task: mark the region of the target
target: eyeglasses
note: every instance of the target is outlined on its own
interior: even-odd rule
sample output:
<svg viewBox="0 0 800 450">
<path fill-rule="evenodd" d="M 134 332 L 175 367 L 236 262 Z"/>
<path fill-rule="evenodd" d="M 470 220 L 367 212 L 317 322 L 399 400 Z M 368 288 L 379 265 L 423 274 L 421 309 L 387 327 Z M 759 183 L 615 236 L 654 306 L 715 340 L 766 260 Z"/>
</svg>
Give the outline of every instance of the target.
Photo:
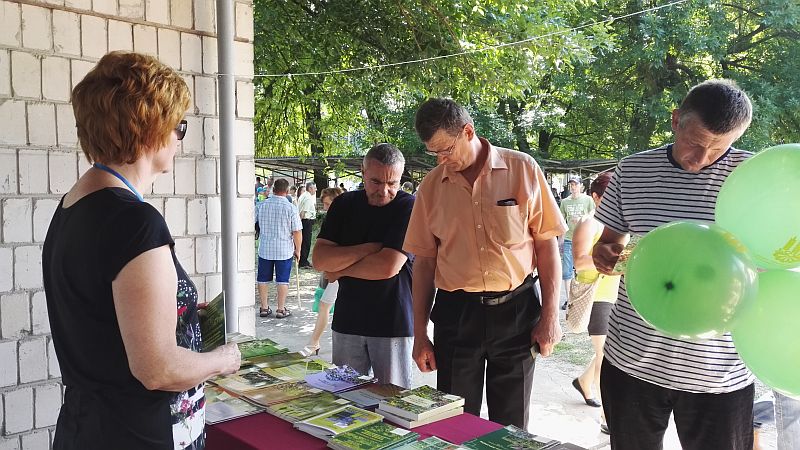
<svg viewBox="0 0 800 450">
<path fill-rule="evenodd" d="M 454 140 L 452 145 L 445 150 L 439 151 L 434 151 L 426 150 L 425 153 L 430 156 L 437 157 L 441 156 L 445 157 L 446 156 L 450 156 L 453 152 L 457 142 L 460 136 L 464 129 L 462 128 L 456 136 Z"/>
<path fill-rule="evenodd" d="M 184 138 L 188 128 L 188 124 L 186 120 L 181 120 L 174 130 L 176 134 L 178 140 L 183 140 L 183 137 Z"/>
</svg>

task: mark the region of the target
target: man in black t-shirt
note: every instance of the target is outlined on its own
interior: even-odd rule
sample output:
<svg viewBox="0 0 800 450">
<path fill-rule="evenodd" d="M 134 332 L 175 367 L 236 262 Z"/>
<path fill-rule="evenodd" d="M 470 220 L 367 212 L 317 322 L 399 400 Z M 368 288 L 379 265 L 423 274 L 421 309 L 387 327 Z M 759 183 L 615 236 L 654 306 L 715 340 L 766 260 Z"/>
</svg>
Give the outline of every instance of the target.
<svg viewBox="0 0 800 450">
<path fill-rule="evenodd" d="M 336 198 L 329 209 L 314 247 L 313 262 L 316 269 L 325 272 L 329 281 L 340 280 L 332 327 L 333 333 L 333 362 L 338 365 L 346 364 L 366 375 L 371 368 L 379 382 L 410 387 L 413 363 L 411 358 L 413 329 L 411 303 L 411 277 L 413 256 L 402 251 L 403 241 L 415 198 L 399 189 L 405 162 L 402 153 L 391 144 L 377 144 L 366 154 L 362 166 L 365 190 L 347 192 Z"/>
</svg>

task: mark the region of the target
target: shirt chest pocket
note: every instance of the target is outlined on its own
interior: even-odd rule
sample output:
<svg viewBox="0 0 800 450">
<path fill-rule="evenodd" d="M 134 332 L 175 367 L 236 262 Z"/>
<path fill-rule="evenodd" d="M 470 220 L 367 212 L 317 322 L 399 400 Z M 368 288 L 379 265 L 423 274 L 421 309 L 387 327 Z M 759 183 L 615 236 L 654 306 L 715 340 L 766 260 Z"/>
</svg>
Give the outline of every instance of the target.
<svg viewBox="0 0 800 450">
<path fill-rule="evenodd" d="M 526 240 L 528 234 L 527 229 L 527 209 L 526 205 L 515 205 L 511 206 L 491 206 L 491 237 L 493 241 L 505 246 L 512 246 L 521 243 Z"/>
</svg>

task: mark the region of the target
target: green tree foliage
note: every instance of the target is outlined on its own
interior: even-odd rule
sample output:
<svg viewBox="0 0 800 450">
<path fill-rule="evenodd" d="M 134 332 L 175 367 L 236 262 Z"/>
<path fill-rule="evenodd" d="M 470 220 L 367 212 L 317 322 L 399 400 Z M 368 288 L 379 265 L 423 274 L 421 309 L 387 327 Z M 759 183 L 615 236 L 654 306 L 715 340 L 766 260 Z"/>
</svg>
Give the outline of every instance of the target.
<svg viewBox="0 0 800 450">
<path fill-rule="evenodd" d="M 709 77 L 732 77 L 752 95 L 756 109 L 755 121 L 738 146 L 756 150 L 776 143 L 800 141 L 800 49 L 797 28 L 800 23 L 800 4 L 795 0 L 740 0 L 728 3 L 705 0 L 693 0 L 609 22 L 605 21 L 666 3 L 652 0 L 601 0 L 520 2 L 507 0 L 478 1 L 403 0 L 256 0 L 254 10 L 256 37 L 256 74 L 318 73 L 311 75 L 256 78 L 256 139 L 258 156 L 359 154 L 378 141 L 392 142 L 408 154 L 418 154 L 422 148 L 413 131 L 413 114 L 419 103 L 429 96 L 450 96 L 466 105 L 473 114 L 479 133 L 498 145 L 515 148 L 538 157 L 560 159 L 617 158 L 670 140 L 669 113 L 692 85 Z M 353 69 L 429 58 L 433 60 L 367 70 Z M 521 45 L 494 47 L 539 36 Z"/>
</svg>

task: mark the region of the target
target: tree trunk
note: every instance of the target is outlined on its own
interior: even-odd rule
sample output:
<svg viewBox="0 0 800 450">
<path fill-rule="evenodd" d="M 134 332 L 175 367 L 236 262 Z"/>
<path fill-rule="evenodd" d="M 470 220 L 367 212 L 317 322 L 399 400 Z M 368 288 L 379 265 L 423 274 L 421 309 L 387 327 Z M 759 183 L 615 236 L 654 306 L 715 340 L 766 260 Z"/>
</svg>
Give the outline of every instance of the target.
<svg viewBox="0 0 800 450">
<path fill-rule="evenodd" d="M 321 102 L 318 100 L 310 100 L 304 109 L 304 118 L 310 146 L 311 156 L 317 159 L 324 157 L 324 147 L 322 143 L 322 135 L 320 127 L 321 121 Z M 318 186 L 318 191 L 324 188 L 328 187 L 328 177 L 326 172 L 320 168 L 313 171 L 313 182 Z"/>
</svg>

